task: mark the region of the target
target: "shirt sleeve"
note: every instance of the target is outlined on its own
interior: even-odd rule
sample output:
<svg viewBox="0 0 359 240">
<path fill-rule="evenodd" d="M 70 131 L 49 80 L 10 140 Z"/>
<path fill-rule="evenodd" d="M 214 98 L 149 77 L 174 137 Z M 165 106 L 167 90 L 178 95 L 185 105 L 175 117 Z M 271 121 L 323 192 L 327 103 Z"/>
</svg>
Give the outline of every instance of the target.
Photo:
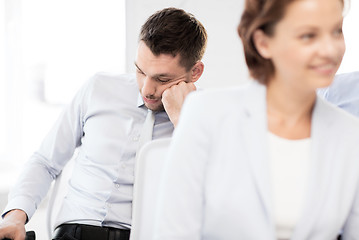
<svg viewBox="0 0 359 240">
<path fill-rule="evenodd" d="M 319 96 L 321 96 L 328 101 L 333 104 L 337 106 L 358 117 L 359 115 L 359 93 L 358 95 L 359 87 L 359 72 L 351 72 L 337 75 L 334 80 L 332 84 L 328 87 L 323 89 L 319 89 L 317 92 Z"/>
<path fill-rule="evenodd" d="M 186 100 L 181 113 L 179 124 L 174 133 L 168 155 L 166 159 L 160 187 L 160 193 L 157 210 L 154 239 L 159 240 L 177 240 L 181 239 L 185 240 L 189 239 L 194 240 L 201 238 L 202 222 L 203 210 L 205 202 L 204 191 L 205 171 L 207 162 L 209 155 L 210 141 L 206 127 L 206 112 L 201 106 L 202 104 L 196 93 L 192 93 Z"/>
<path fill-rule="evenodd" d="M 62 170 L 65 165 L 72 157 L 76 148 L 81 144 L 81 139 L 83 135 L 83 130 L 84 118 L 91 92 L 93 79 L 91 79 L 80 89 L 72 101 L 62 112 L 54 125 L 43 141 L 40 147 L 30 158 L 25 164 L 15 184 L 10 191 L 8 199 L 8 203 L 3 212 L 2 217 L 9 211 L 15 209 L 20 209 L 26 212 L 29 221 L 33 215 L 41 201 L 45 196 L 52 182 Z"/>
</svg>

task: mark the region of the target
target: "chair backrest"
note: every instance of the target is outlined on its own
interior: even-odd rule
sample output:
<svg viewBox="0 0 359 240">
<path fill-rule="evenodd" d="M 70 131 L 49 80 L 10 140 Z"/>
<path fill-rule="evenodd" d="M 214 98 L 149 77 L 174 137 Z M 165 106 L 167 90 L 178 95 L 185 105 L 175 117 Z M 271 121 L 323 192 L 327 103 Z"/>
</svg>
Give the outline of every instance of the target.
<svg viewBox="0 0 359 240">
<path fill-rule="evenodd" d="M 134 188 L 132 217 L 131 240 L 139 240 L 148 239 L 153 234 L 155 214 L 155 208 L 157 200 L 160 180 L 165 158 L 167 153 L 171 138 L 166 138 L 164 139 L 160 139 L 154 140 L 144 145 L 142 149 L 139 151 L 139 155 L 136 160 Z"/>
<path fill-rule="evenodd" d="M 52 187 L 52 190 L 50 195 L 48 204 L 47 209 L 47 213 L 46 218 L 47 230 L 49 239 L 51 239 L 52 235 L 53 232 L 56 226 L 55 225 L 56 219 L 59 212 L 62 206 L 63 199 L 64 199 L 67 194 L 68 190 L 68 182 L 72 174 L 73 169 L 75 160 L 71 159 L 65 166 L 62 171 L 57 177 Z"/>
</svg>

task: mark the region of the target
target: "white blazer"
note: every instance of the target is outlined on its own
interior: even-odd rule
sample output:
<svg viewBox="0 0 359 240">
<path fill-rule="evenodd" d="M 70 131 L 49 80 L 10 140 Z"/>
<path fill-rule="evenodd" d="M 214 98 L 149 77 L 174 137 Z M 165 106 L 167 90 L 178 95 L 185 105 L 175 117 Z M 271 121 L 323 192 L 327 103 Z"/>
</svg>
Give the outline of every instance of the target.
<svg viewBox="0 0 359 240">
<path fill-rule="evenodd" d="M 191 94 L 184 105 L 178 127 L 175 131 L 162 181 L 160 200 L 158 205 L 154 240 L 170 240 L 174 239 L 193 240 L 199 239 L 248 240 L 275 239 L 275 229 L 272 208 L 272 200 L 268 158 L 266 102 L 266 87 L 254 82 L 243 87 L 221 90 L 209 90 Z M 292 239 L 297 240 L 324 240 L 335 239 L 342 230 L 344 239 L 359 239 L 359 120 L 318 97 L 316 101 L 312 119 L 312 155 L 305 204 Z"/>
</svg>

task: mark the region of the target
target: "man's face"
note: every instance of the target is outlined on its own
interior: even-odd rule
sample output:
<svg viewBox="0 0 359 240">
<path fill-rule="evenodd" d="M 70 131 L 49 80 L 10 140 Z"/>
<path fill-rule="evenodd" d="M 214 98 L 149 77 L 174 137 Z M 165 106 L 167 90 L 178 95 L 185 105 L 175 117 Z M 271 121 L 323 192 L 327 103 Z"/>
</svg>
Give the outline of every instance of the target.
<svg viewBox="0 0 359 240">
<path fill-rule="evenodd" d="M 159 56 L 155 56 L 143 41 L 140 41 L 138 48 L 137 55 L 135 63 L 136 67 L 136 77 L 140 93 L 147 108 L 156 111 L 164 110 L 162 102 L 162 94 L 164 91 L 172 86 L 177 84 L 182 81 L 189 82 L 191 78 L 191 71 L 186 71 L 185 67 L 181 66 L 179 62 L 180 60 L 180 56 L 173 57 L 171 54 L 160 54 Z"/>
</svg>

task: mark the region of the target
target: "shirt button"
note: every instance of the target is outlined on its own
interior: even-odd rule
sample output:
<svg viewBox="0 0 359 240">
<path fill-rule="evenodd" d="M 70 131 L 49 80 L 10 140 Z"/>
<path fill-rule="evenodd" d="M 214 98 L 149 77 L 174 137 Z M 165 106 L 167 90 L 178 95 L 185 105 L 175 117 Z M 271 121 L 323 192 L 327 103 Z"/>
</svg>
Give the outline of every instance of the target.
<svg viewBox="0 0 359 240">
<path fill-rule="evenodd" d="M 115 184 L 116 189 L 117 188 L 120 188 L 120 184 Z"/>
<path fill-rule="evenodd" d="M 122 169 L 126 169 L 126 164 L 122 164 L 121 167 Z"/>
<path fill-rule="evenodd" d="M 131 139 L 135 142 L 137 142 L 139 140 L 139 136 L 135 136 Z"/>
</svg>

